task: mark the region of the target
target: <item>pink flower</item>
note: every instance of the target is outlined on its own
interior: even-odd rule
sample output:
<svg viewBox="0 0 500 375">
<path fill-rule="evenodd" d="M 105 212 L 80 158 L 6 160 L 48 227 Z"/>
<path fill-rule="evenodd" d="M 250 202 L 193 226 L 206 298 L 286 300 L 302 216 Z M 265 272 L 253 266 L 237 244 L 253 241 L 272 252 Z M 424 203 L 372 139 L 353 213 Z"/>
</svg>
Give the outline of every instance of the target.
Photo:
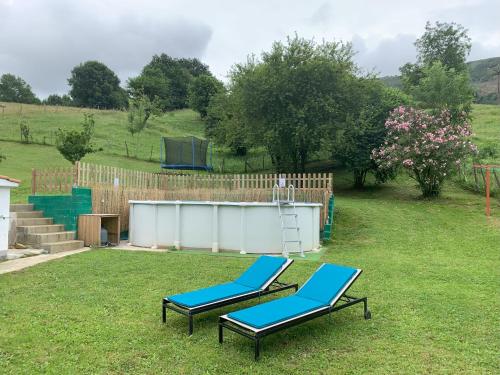
<svg viewBox="0 0 500 375">
<path fill-rule="evenodd" d="M 405 159 L 403 162 L 403 166 L 407 168 L 409 168 L 413 166 L 414 164 L 414 162 L 410 159 Z"/>
</svg>

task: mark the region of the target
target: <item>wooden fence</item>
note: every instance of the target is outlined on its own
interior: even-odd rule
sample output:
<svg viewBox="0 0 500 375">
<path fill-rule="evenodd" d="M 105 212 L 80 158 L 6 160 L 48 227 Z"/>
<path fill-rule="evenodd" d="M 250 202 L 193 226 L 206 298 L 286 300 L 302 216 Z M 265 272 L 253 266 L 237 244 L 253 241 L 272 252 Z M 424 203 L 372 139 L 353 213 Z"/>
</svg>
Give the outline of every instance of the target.
<svg viewBox="0 0 500 375">
<path fill-rule="evenodd" d="M 117 213 L 120 215 L 121 229 L 123 231 L 128 229 L 129 217 L 129 200 L 197 200 L 220 201 L 232 201 L 236 202 L 245 201 L 250 201 L 267 202 L 272 201 L 272 191 L 268 189 L 244 189 L 236 190 L 205 188 L 174 190 L 146 189 L 126 188 L 122 187 L 116 188 L 108 186 L 97 186 L 92 188 L 92 204 L 94 213 Z M 328 216 L 328 202 L 331 192 L 327 190 L 313 189 L 298 189 L 296 192 L 296 201 L 322 203 L 320 214 L 320 226 L 322 230 Z"/>
<path fill-rule="evenodd" d="M 296 201 L 323 203 L 321 214 L 321 229 L 328 218 L 328 200 L 331 193 L 332 173 L 282 174 L 177 174 L 156 173 L 128 170 L 121 168 L 83 163 L 76 163 L 73 167 L 33 170 L 32 177 L 32 194 L 70 193 L 72 185 L 92 187 L 93 213 L 116 213 L 120 214 L 122 230 L 128 230 L 129 212 L 128 200 L 201 200 L 224 201 L 259 201 L 264 202 L 272 200 L 272 187 L 284 178 L 285 185 L 293 184 L 296 189 Z"/>
<path fill-rule="evenodd" d="M 298 189 L 314 189 L 331 191 L 332 173 L 279 174 L 171 174 L 146 172 L 80 162 L 71 167 L 33 170 L 32 175 L 32 194 L 41 193 L 52 193 L 69 192 L 73 185 L 90 187 L 101 186 L 109 186 L 142 189 L 174 190 L 185 189 L 224 189 L 228 190 L 251 189 L 271 189 L 278 182 L 280 177 L 285 179 L 287 185 L 292 184 Z"/>
</svg>

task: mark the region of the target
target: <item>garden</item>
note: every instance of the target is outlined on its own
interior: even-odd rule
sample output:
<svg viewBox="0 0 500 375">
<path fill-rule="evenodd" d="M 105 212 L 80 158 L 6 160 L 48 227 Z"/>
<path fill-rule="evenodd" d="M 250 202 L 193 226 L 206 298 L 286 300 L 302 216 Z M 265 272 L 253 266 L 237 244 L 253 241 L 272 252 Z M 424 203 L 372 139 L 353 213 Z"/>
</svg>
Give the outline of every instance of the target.
<svg viewBox="0 0 500 375">
<path fill-rule="evenodd" d="M 76 252 L 54 257 L 50 254 L 37 255 L 48 260 L 9 270 L 8 261 L 0 263 L 0 360 L 2 373 L 152 373 L 206 374 L 329 373 L 499 373 L 500 331 L 500 209 L 498 171 L 493 166 L 499 159 L 500 106 L 475 104 L 466 61 L 472 43 L 462 25 L 439 23 L 426 25 L 424 35 L 416 41 L 418 60 L 400 67 L 402 88 L 387 87 L 376 75 L 362 73 L 355 64 L 350 43 L 307 40 L 296 36 L 274 43 L 270 50 L 233 67 L 224 85 L 199 60 L 157 55 L 122 89 L 115 74 L 101 62 L 88 61 L 73 68 L 70 79 L 71 93 L 37 105 L 33 94 L 29 102 L 2 104 L 0 144 L 1 172 L 25 181 L 13 191 L 12 202 L 34 204 L 29 210 L 16 212 L 19 230 L 27 240 L 30 226 L 66 228 L 65 232 L 34 234 L 72 237 Z M 162 309 L 171 296 L 236 280 L 262 253 L 283 256 L 294 261 L 280 276 L 280 282 L 304 284 L 325 262 L 363 270 L 340 287 L 326 306 L 328 313 L 262 339 L 260 359 L 246 338 L 227 330 L 221 343 L 217 324 L 225 314 L 292 294 L 287 290 L 271 296 L 263 286 L 250 301 L 236 294 L 237 303 L 210 309 L 194 317 L 194 334 L 186 331 L 186 317 L 168 310 L 162 322 Z M 159 170 L 163 137 L 201 137 L 216 145 L 214 163 L 197 170 Z M 97 226 L 96 246 L 77 234 L 79 215 L 112 216 L 113 224 Z M 85 77 L 97 73 L 108 78 L 114 91 L 107 98 L 87 89 Z M 336 302 L 352 302 L 348 294 L 368 298 L 369 315 L 360 304 L 335 311 Z M 275 198 L 275 189 L 288 189 L 288 198 Z M 292 228 L 299 237 L 287 241 L 284 230 Z M 285 225 L 283 214 L 296 218 L 294 226 Z M 299 243 L 298 250 L 288 252 L 285 242 Z M 451 47 L 441 54 L 441 41 Z M 194 138 L 188 157 L 194 159 Z M 111 249 L 108 234 L 117 238 Z M 276 241 L 265 242 L 272 231 Z"/>
<path fill-rule="evenodd" d="M 261 360 L 254 363 L 252 346 L 248 339 L 228 333 L 222 346 L 217 341 L 217 317 L 225 312 L 253 305 L 256 301 L 245 302 L 228 308 L 223 308 L 195 317 L 195 333 L 187 337 L 185 317 L 168 312 L 166 325 L 161 323 L 161 299 L 166 295 L 225 282 L 236 277 L 253 261 L 252 257 L 184 251 L 170 251 L 161 253 L 108 250 L 94 250 L 43 264 L 17 272 L 0 276 L 0 342 L 3 373 L 126 373 L 260 373 L 277 372 L 300 373 L 389 373 L 498 373 L 500 286 L 498 243 L 500 239 L 498 228 L 485 219 L 482 198 L 454 187 L 445 188 L 442 200 L 431 205 L 425 200 L 417 199 L 418 193 L 411 182 L 404 179 L 385 187 L 363 192 L 352 190 L 345 175 L 338 178 L 336 226 L 331 240 L 320 255 L 296 261 L 282 277 L 282 281 L 303 283 L 323 261 L 363 268 L 363 273 L 353 287 L 352 293 L 366 295 L 372 315 L 372 320 L 363 320 L 362 307 L 355 307 L 320 318 L 264 339 Z M 262 301 L 278 297 L 263 297 Z"/>
</svg>

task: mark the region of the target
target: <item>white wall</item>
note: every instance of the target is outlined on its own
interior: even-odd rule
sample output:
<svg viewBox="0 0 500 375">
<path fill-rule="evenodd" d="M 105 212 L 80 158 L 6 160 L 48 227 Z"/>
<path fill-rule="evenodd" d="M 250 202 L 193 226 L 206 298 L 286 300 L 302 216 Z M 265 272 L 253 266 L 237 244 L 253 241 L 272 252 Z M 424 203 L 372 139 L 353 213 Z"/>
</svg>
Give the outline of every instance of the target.
<svg viewBox="0 0 500 375">
<path fill-rule="evenodd" d="M 10 187 L 0 186 L 0 259 L 5 258 L 7 254 L 8 246 L 8 236 L 10 224 L 10 217 L 9 213 L 10 209 Z"/>
</svg>

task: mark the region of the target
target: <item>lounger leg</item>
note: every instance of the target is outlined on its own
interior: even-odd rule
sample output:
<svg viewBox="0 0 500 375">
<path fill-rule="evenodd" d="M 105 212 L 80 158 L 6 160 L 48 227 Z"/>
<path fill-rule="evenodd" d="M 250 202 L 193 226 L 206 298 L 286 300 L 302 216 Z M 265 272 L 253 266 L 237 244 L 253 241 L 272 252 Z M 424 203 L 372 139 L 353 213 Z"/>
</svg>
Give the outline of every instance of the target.
<svg viewBox="0 0 500 375">
<path fill-rule="evenodd" d="M 164 301 L 162 304 L 162 322 L 165 323 L 166 323 L 166 305 Z"/>
<path fill-rule="evenodd" d="M 219 326 L 218 324 L 219 332 L 219 343 L 222 344 L 223 342 L 223 327 L 220 321 L 219 322 Z"/>
<path fill-rule="evenodd" d="M 371 313 L 369 309 L 368 308 L 367 302 L 367 298 L 366 296 L 363 300 L 364 306 L 364 316 L 365 320 L 371 319 Z"/>
<path fill-rule="evenodd" d="M 189 335 L 192 335 L 193 333 L 193 317 L 191 314 L 188 316 L 189 322 Z"/>
<path fill-rule="evenodd" d="M 258 360 L 260 353 L 260 340 L 257 336 L 255 339 L 255 360 Z"/>
</svg>

